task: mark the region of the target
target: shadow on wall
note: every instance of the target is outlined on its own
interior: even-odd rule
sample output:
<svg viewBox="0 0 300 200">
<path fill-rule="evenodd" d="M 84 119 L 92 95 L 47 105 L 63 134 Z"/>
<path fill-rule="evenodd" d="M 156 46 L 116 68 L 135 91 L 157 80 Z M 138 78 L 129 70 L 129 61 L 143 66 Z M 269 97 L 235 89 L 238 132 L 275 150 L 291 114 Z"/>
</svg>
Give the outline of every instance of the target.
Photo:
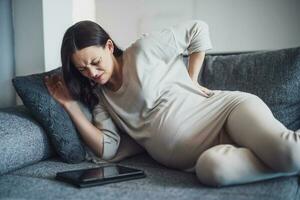
<svg viewBox="0 0 300 200">
<path fill-rule="evenodd" d="M 1 0 L 0 3 L 0 53 L 0 83 L 1 87 L 0 100 L 0 108 L 11 106 L 15 105 L 15 92 L 12 86 L 11 80 L 14 75 L 14 58 L 13 39 L 13 35 L 12 12 L 12 5 L 11 0 Z"/>
</svg>

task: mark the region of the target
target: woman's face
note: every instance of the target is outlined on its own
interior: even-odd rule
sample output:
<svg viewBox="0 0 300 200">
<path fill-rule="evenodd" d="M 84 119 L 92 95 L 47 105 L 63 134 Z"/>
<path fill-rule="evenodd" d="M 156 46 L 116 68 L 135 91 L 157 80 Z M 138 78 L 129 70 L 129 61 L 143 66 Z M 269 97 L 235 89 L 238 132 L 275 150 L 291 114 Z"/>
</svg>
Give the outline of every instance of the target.
<svg viewBox="0 0 300 200">
<path fill-rule="evenodd" d="M 109 39 L 104 48 L 100 46 L 92 46 L 84 48 L 75 52 L 72 56 L 72 61 L 74 65 L 82 75 L 94 81 L 95 82 L 103 85 L 109 81 L 112 75 L 113 69 L 113 58 L 112 60 L 113 46 L 111 39 L 110 41 Z"/>
</svg>

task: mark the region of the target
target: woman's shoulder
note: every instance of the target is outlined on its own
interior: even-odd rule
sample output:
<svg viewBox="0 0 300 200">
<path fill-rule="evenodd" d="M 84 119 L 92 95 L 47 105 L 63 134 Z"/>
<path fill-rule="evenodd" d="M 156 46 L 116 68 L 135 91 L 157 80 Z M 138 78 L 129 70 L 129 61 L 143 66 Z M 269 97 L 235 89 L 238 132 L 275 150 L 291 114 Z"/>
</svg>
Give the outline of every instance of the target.
<svg viewBox="0 0 300 200">
<path fill-rule="evenodd" d="M 148 39 L 146 38 L 139 37 L 138 39 L 131 43 L 129 47 L 128 47 L 123 51 L 125 62 L 123 63 L 126 63 L 130 65 L 137 62 L 142 59 L 146 56 L 149 56 L 151 46 Z"/>
<path fill-rule="evenodd" d="M 131 53 L 135 54 L 141 52 L 139 51 L 144 51 L 151 47 L 151 44 L 148 37 L 145 37 L 146 34 L 143 35 L 139 37 L 133 42 L 130 45 L 124 52 L 127 53 Z"/>
<path fill-rule="evenodd" d="M 172 30 L 169 28 L 164 28 L 162 29 L 153 31 L 148 33 L 144 33 L 136 40 L 135 44 L 137 47 L 148 48 L 159 48 L 163 46 L 166 48 L 174 48 L 177 46 L 174 46 L 174 36 Z"/>
<path fill-rule="evenodd" d="M 143 34 L 126 49 L 126 53 L 136 59 L 143 58 L 147 59 L 149 61 L 154 61 L 155 59 L 159 59 L 168 60 L 172 57 L 177 55 L 177 50 L 176 45 L 174 42 L 174 37 L 169 29 L 162 29 L 164 30 L 154 31 L 149 33 L 145 33 Z"/>
</svg>

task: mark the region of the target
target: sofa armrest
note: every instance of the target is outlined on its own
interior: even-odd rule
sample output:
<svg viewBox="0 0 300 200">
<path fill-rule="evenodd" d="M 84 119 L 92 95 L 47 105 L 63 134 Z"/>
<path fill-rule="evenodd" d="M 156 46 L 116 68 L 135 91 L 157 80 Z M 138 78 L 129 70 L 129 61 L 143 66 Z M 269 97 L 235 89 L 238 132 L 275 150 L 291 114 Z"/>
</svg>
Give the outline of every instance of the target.
<svg viewBox="0 0 300 200">
<path fill-rule="evenodd" d="M 46 159 L 55 155 L 55 153 L 50 143 L 48 138 L 43 129 L 32 117 L 28 110 L 23 106 L 13 106 L 15 107 L 3 108 L 0 109 L 0 161 L 0 175 L 11 171 L 37 162 Z"/>
</svg>

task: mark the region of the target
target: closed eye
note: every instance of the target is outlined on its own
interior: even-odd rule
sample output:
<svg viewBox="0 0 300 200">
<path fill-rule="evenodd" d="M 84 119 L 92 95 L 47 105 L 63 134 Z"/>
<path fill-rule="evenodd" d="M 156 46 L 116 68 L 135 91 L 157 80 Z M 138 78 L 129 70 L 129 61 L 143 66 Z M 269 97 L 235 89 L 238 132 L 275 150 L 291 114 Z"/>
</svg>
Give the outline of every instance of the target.
<svg viewBox="0 0 300 200">
<path fill-rule="evenodd" d="M 96 61 L 98 62 L 93 62 L 92 65 L 99 65 L 100 61 Z"/>
<path fill-rule="evenodd" d="M 85 68 L 78 68 L 79 71 L 82 72 L 86 70 Z"/>
</svg>

